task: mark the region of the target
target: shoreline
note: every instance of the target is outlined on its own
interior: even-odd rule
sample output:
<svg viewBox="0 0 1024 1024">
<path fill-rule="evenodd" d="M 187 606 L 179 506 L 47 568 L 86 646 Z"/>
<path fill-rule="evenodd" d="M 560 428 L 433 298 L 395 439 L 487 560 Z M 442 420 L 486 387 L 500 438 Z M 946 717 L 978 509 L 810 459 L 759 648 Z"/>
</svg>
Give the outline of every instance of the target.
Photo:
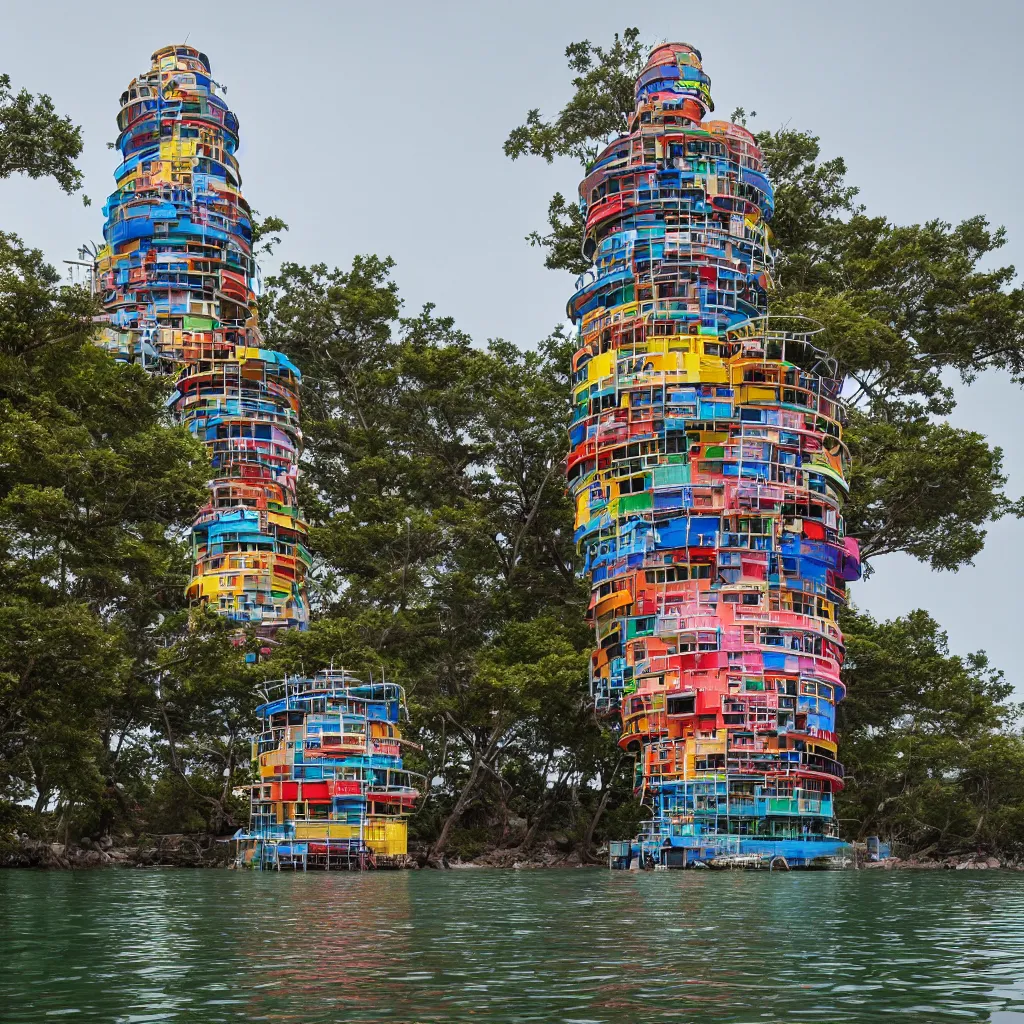
<svg viewBox="0 0 1024 1024">
<path fill-rule="evenodd" d="M 135 843 L 116 843 L 108 837 L 97 841 L 86 840 L 68 845 L 23 836 L 9 838 L 0 848 L 0 869 L 69 870 L 176 868 L 194 870 L 235 869 L 234 854 L 229 841 L 220 837 L 176 835 L 145 838 Z M 491 870 L 610 869 L 601 856 L 589 861 L 582 861 L 576 853 L 560 854 L 540 847 L 532 856 L 520 858 L 515 850 L 492 850 L 468 860 L 442 858 L 441 863 L 428 863 L 423 850 L 411 850 L 407 864 L 395 870 Z M 1024 871 L 1024 861 L 979 854 L 960 854 L 937 859 L 927 856 L 890 857 L 879 861 L 858 861 L 845 870 L 987 870 Z"/>
</svg>

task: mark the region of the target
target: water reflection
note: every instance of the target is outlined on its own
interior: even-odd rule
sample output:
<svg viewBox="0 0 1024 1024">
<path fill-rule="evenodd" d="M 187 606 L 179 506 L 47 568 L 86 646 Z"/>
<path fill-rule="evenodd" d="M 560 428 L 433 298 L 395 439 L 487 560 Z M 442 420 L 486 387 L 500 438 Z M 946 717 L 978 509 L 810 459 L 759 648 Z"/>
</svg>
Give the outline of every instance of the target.
<svg viewBox="0 0 1024 1024">
<path fill-rule="evenodd" d="M 278 1021 L 388 1019 L 379 1015 L 385 1001 L 376 979 L 388 976 L 398 962 L 410 959 L 411 907 L 409 871 L 368 875 L 341 873 L 318 875 L 263 875 L 258 881 L 272 886 L 259 894 L 272 902 L 273 909 L 261 928 L 248 931 L 231 956 L 252 965 L 253 985 L 247 999 L 246 1019 Z M 312 1007 L 319 1016 L 310 1017 Z"/>
<path fill-rule="evenodd" d="M 905 1024 L 958 1020 L 1024 1024 L 1024 876 L 1000 873 L 855 873 L 771 875 L 761 873 L 449 872 L 309 875 L 169 872 L 0 873 L 0 933 L 5 969 L 0 978 L 0 1019 L 17 1023 L 67 1015 L 95 1021 L 310 1022 L 556 1021 L 576 1023 L 641 1021 L 759 1022 L 766 1021 L 877 1022 L 898 1014 Z"/>
</svg>

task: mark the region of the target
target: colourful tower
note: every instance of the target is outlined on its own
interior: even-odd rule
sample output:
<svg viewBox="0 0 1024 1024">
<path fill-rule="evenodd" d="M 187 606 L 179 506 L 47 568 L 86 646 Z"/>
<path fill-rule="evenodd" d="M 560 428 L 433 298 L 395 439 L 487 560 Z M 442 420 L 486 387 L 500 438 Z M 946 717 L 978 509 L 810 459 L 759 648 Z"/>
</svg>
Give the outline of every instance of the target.
<svg viewBox="0 0 1024 1024">
<path fill-rule="evenodd" d="M 175 377 L 171 414 L 207 446 L 213 467 L 209 501 L 192 526 L 193 566 L 188 597 L 268 636 L 285 627 L 305 628 L 308 616 L 304 579 L 311 560 L 305 546 L 307 531 L 296 504 L 296 487 L 302 436 L 299 424 L 299 371 L 284 354 L 264 348 L 257 320 L 258 269 L 253 258 L 251 212 L 241 193 L 237 160 L 238 120 L 219 96 L 206 55 L 184 45 L 160 48 L 153 56 L 151 69 L 133 81 L 120 99 L 117 187 L 105 205 L 105 245 L 97 255 L 93 279 L 109 321 L 101 342 L 115 358 Z M 260 867 L 360 867 L 402 864 L 406 856 L 407 816 L 418 794 L 413 774 L 403 769 L 399 723 L 405 707 L 402 688 L 390 683 L 365 683 L 344 672 L 324 671 L 311 678 L 295 677 L 267 685 L 266 700 L 257 710 L 260 730 L 252 746 L 258 780 L 251 788 L 251 827 L 236 834 L 242 860 Z"/>
<path fill-rule="evenodd" d="M 252 254 L 252 214 L 242 194 L 237 160 L 238 120 L 219 95 L 205 54 L 181 44 L 156 50 L 149 70 L 134 80 L 122 96 L 117 145 L 123 160 L 115 172 L 117 187 L 105 205 L 104 246 L 95 259 L 94 283 L 109 319 L 102 342 L 115 358 L 175 376 L 177 388 L 170 405 L 175 418 L 207 445 L 214 466 L 209 500 L 192 525 L 193 571 L 187 594 L 196 602 L 208 603 L 222 615 L 270 634 L 282 627 L 306 628 L 308 612 L 304 580 L 311 559 L 305 545 L 307 528 L 296 505 L 296 486 L 301 440 L 299 425 L 299 371 L 283 354 L 264 348 L 258 324 L 258 270 Z"/>
<path fill-rule="evenodd" d="M 366 683 L 344 671 L 325 670 L 312 677 L 292 677 L 266 685 L 266 700 L 256 711 L 262 727 L 252 748 L 260 779 L 252 791 L 252 812 L 249 830 L 234 837 L 241 840 L 242 862 L 262 869 L 327 870 L 404 866 L 407 855 L 407 817 L 418 798 L 420 777 L 403 768 L 402 745 L 411 745 L 400 736 L 400 720 L 406 716 L 403 688 L 390 682 Z"/>
<path fill-rule="evenodd" d="M 839 677 L 844 648 L 835 615 L 846 599 L 846 582 L 859 576 L 859 552 L 843 525 L 848 453 L 841 436 L 842 408 L 835 364 L 813 343 L 819 327 L 807 320 L 768 316 L 773 195 L 754 136 L 737 124 L 703 120 L 714 107 L 698 50 L 675 42 L 655 48 L 636 84 L 636 107 L 625 133 L 600 152 L 579 189 L 586 221 L 584 252 L 595 264 L 580 280 L 567 309 L 578 328 L 567 475 L 576 503 L 576 539 L 592 584 L 590 615 L 596 634 L 591 681 L 598 709 L 621 714 L 620 745 L 637 755 L 636 789 L 653 814 L 637 844 L 616 844 L 624 862 L 638 852 L 670 867 L 734 856 L 755 859 L 784 856 L 791 866 L 825 863 L 841 852 L 832 805 L 844 777 L 835 742 L 835 706 L 845 693 Z"/>
</svg>

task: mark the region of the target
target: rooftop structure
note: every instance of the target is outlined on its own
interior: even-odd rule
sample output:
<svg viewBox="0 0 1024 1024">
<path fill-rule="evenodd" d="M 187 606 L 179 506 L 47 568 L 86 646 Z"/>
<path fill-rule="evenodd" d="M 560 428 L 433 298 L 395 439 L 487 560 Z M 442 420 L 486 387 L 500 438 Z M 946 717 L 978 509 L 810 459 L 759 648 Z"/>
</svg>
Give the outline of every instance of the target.
<svg viewBox="0 0 1024 1024">
<path fill-rule="evenodd" d="M 846 583 L 860 575 L 857 542 L 845 536 L 842 514 L 848 467 L 836 366 L 816 345 L 817 324 L 767 315 L 773 258 L 770 228 L 775 199 L 754 137 L 740 125 L 705 119 L 714 108 L 698 50 L 684 43 L 656 47 L 636 83 L 636 106 L 627 131 L 599 153 L 578 190 L 585 219 L 584 254 L 594 261 L 567 305 L 580 342 L 572 365 L 574 406 L 567 471 L 576 506 L 576 540 L 593 587 L 589 615 L 597 637 L 590 675 L 598 709 L 621 716 L 620 746 L 636 754 L 636 790 L 653 813 L 644 834 L 618 852 L 673 866 L 726 857 L 784 857 L 794 866 L 822 863 L 841 854 L 832 801 L 844 782 L 835 739 L 835 704 L 845 695 L 839 675 L 845 648 L 835 617 L 846 599 Z"/>
<path fill-rule="evenodd" d="M 221 97 L 206 55 L 191 46 L 166 46 L 154 52 L 150 69 L 133 80 L 121 97 L 117 146 L 123 160 L 115 171 L 116 188 L 105 203 L 104 245 L 97 255 L 92 279 L 109 321 L 100 341 L 115 358 L 174 376 L 178 387 L 170 402 L 173 416 L 207 446 L 214 466 L 209 500 L 192 527 L 193 571 L 187 594 L 241 624 L 254 624 L 266 635 L 282 627 L 305 628 L 309 616 L 304 581 L 310 560 L 305 544 L 307 533 L 295 496 L 301 438 L 299 423 L 299 371 L 283 353 L 265 349 L 258 325 L 258 269 L 253 257 L 252 216 L 242 192 L 237 159 L 238 121 Z"/>
</svg>

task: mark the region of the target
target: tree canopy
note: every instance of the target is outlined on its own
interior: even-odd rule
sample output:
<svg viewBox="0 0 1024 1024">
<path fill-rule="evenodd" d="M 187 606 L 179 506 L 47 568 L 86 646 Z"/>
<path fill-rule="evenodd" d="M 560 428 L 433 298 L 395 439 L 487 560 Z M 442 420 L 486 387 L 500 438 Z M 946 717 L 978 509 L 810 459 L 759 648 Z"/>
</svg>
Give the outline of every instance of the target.
<svg viewBox="0 0 1024 1024">
<path fill-rule="evenodd" d="M 167 382 L 111 360 L 91 339 L 99 309 L 85 289 L 64 285 L 38 251 L 3 233 L 0 246 L 0 816 L 23 827 L 67 833 L 231 832 L 247 811 L 232 791 L 249 780 L 248 738 L 259 680 L 331 664 L 401 682 L 408 691 L 416 751 L 406 761 L 430 781 L 412 829 L 426 852 L 469 856 L 493 849 L 510 862 L 545 841 L 587 858 L 604 839 L 632 836 L 642 815 L 614 731 L 595 717 L 587 689 L 587 590 L 574 564 L 573 510 L 563 482 L 573 339 L 558 329 L 537 343 L 471 339 L 434 306 L 405 310 L 390 258 L 362 254 L 346 266 L 286 262 L 269 283 L 260 310 L 268 345 L 286 352 L 303 369 L 303 504 L 310 522 L 312 624 L 307 633 L 285 633 L 260 662 L 244 660 L 259 644 L 214 614 L 184 607 L 188 523 L 206 497 L 207 460 L 202 446 L 164 417 Z M 824 158 L 814 133 L 785 128 L 757 134 L 776 193 L 777 274 L 771 309 L 815 317 L 850 384 L 849 440 L 854 458 L 847 523 L 869 559 L 903 551 L 939 569 L 956 570 L 978 554 L 993 519 L 1020 511 L 1005 495 L 1001 452 L 980 435 L 946 423 L 960 389 L 988 368 L 1022 378 L 1021 294 L 1012 269 L 995 264 L 1005 234 L 980 218 L 902 226 L 864 210 L 841 157 Z M 1024 849 L 1024 752 L 1008 682 L 982 655 L 954 655 L 939 624 L 922 610 L 886 623 L 851 608 L 845 614 L 848 698 L 840 707 L 841 747 L 850 783 L 839 809 L 848 837 L 880 832 L 914 849 L 1015 851 Z M 584 41 L 569 45 L 570 100 L 549 120 L 533 109 L 504 145 L 507 157 L 573 158 L 585 167 L 606 139 L 623 130 L 646 49 L 629 28 L 604 47 Z M 14 93 L 0 80 L 0 175 L 51 176 L 67 192 L 79 187 L 80 132 L 46 98 Z M 529 236 L 552 270 L 581 272 L 579 205 L 559 193 L 550 202 L 547 227 Z M 261 252 L 281 243 L 281 218 L 254 215 Z"/>
<path fill-rule="evenodd" d="M 13 93 L 9 75 L 0 74 L 0 178 L 6 178 L 19 172 L 32 178 L 53 177 L 64 192 L 71 193 L 81 188 L 83 175 L 75 163 L 82 150 L 81 129 L 66 116 L 58 114 L 50 97 L 44 94 L 34 95 L 26 89 Z"/>
<path fill-rule="evenodd" d="M 188 433 L 165 423 L 164 404 L 169 384 L 136 368 L 115 363 L 92 341 L 98 307 L 85 287 L 65 285 L 41 254 L 13 235 L 0 232 L 0 624 L 0 792 L 9 802 L 30 799 L 38 810 L 51 809 L 68 824 L 101 830 L 130 805 L 135 778 L 129 764 L 147 742 L 156 625 L 180 607 L 188 570 L 185 526 L 205 496 L 206 455 Z M 72 161 L 81 149 L 79 130 L 55 113 L 48 98 L 10 97 L 4 77 L 0 97 L 0 177 L 20 170 L 35 176 L 52 175 L 67 191 L 78 187 L 81 178 Z"/>
<path fill-rule="evenodd" d="M 266 338 L 304 367 L 304 428 L 308 445 L 302 497 L 311 521 L 310 546 L 317 556 L 310 582 L 319 618 L 307 635 L 287 636 L 280 656 L 311 663 L 313 650 L 343 656 L 346 664 L 380 668 L 406 685 L 415 711 L 414 724 L 424 750 L 420 767 L 436 783 L 421 813 L 421 833 L 440 855 L 480 789 L 490 789 L 503 806 L 516 795 L 528 818 L 531 809 L 506 776 L 535 779 L 534 821 L 550 807 L 541 765 L 559 758 L 575 727 L 587 727 L 584 591 L 572 568 L 572 510 L 560 478 L 565 448 L 565 340 L 557 333 L 533 351 L 496 339 L 483 349 L 428 305 L 415 316 L 403 316 L 391 260 L 358 256 L 348 270 L 286 264 L 269 285 Z"/>
</svg>

